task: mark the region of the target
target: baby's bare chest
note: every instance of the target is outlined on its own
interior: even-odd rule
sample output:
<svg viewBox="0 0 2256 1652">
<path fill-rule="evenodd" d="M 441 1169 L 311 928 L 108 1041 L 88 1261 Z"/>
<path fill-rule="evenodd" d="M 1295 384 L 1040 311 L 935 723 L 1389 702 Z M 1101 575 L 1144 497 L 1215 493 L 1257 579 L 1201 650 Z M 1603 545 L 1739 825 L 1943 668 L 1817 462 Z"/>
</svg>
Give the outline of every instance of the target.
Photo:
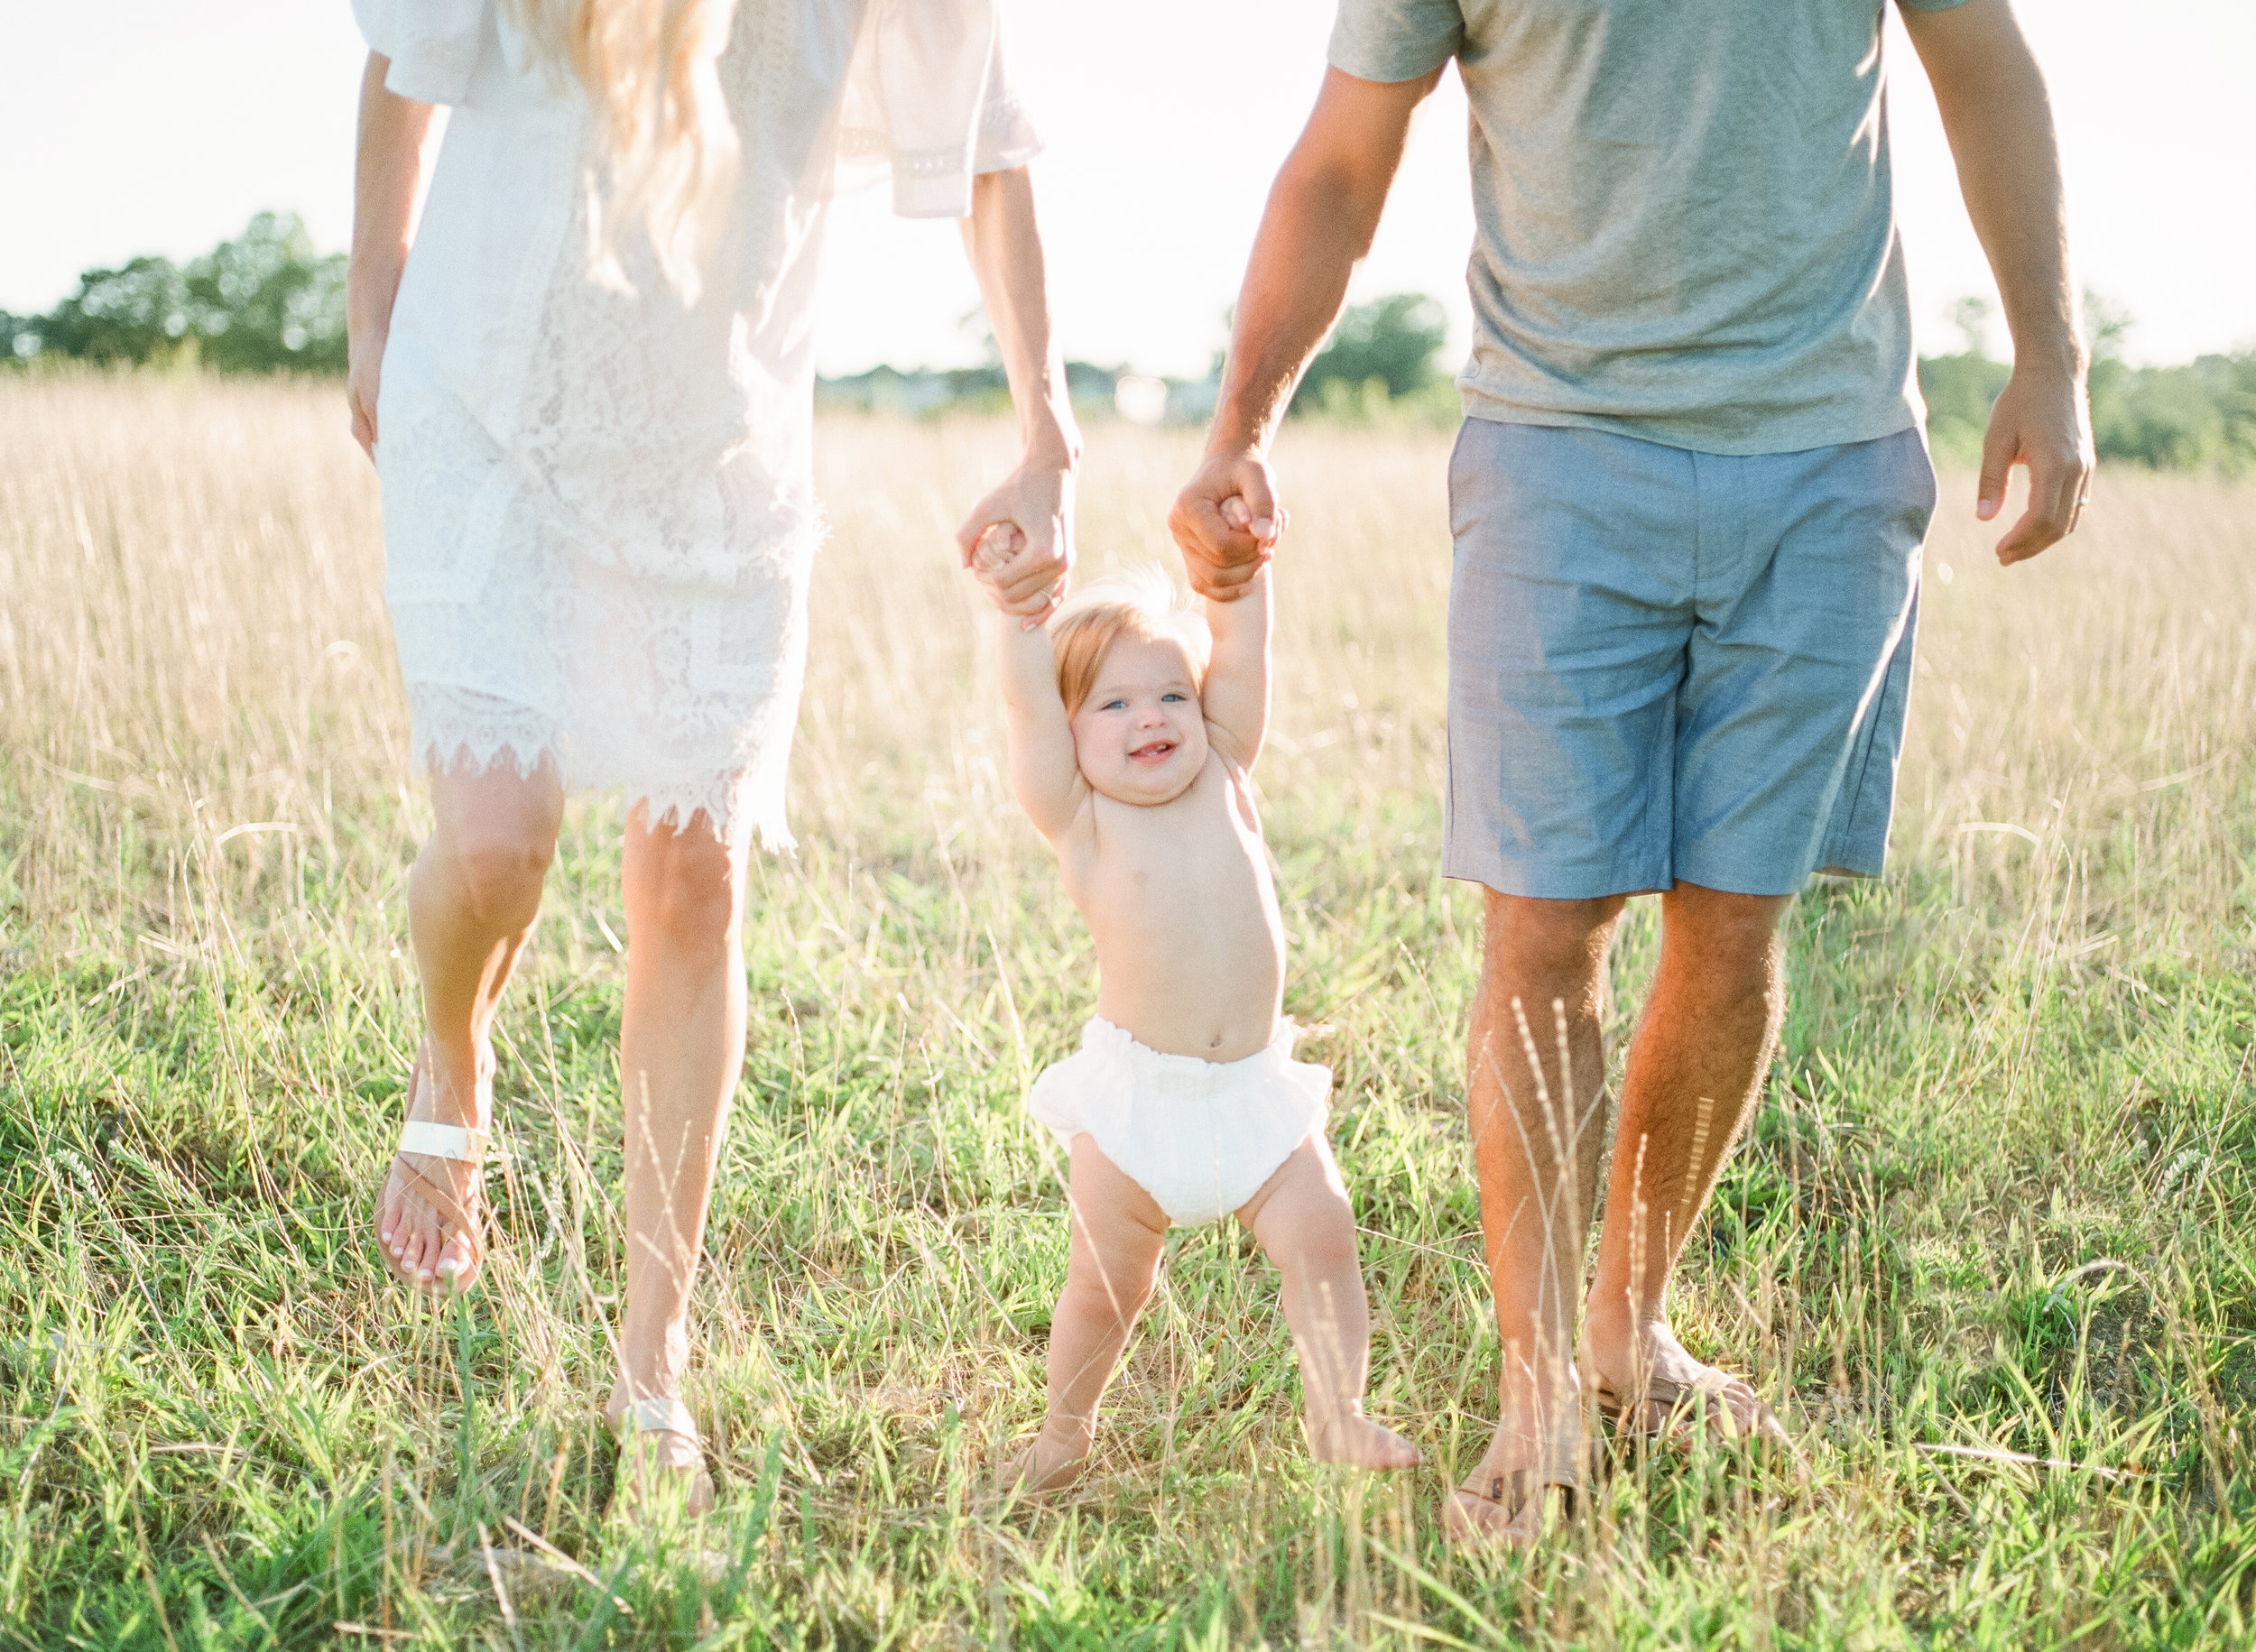
<svg viewBox="0 0 2256 1652">
<path fill-rule="evenodd" d="M 1274 904 L 1266 852 L 1251 801 L 1225 773 L 1209 771 L 1182 797 L 1157 808 L 1137 808 L 1099 798 L 1094 839 L 1076 891 L 1085 909 L 1136 926 L 1194 921 L 1210 925 L 1258 915 Z"/>
</svg>

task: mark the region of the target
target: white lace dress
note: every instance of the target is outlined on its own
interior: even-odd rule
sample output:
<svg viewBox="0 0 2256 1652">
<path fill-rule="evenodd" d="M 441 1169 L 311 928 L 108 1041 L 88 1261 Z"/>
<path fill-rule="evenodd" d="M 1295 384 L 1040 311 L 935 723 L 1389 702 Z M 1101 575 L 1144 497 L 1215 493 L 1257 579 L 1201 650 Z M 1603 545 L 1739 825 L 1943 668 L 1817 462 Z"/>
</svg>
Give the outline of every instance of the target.
<svg viewBox="0 0 2256 1652">
<path fill-rule="evenodd" d="M 968 212 L 972 174 L 1021 165 L 1038 145 L 1005 78 L 994 0 L 742 0 L 719 70 L 743 152 L 723 245 L 693 305 L 660 279 L 647 245 L 623 235 L 618 251 L 632 293 L 589 276 L 592 117 L 584 96 L 527 61 L 522 41 L 496 0 L 353 0 L 371 48 L 391 58 L 392 90 L 453 108 L 395 305 L 381 378 L 376 456 L 385 506 L 386 589 L 420 763 L 447 768 L 554 761 L 574 789 L 621 785 L 651 822 L 687 825 L 700 809 L 724 836 L 756 826 L 770 845 L 788 844 L 783 784 L 805 660 L 808 568 L 823 531 L 810 476 L 813 316 L 824 220 L 844 165 L 889 165 L 896 212 L 956 217 Z"/>
</svg>

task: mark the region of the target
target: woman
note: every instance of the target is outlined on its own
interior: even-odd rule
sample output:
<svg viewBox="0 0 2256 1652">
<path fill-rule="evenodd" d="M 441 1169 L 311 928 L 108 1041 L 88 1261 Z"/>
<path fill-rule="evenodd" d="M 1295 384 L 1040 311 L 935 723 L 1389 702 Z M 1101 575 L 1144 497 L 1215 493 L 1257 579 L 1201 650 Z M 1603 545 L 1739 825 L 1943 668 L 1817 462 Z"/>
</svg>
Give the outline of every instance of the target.
<svg viewBox="0 0 2256 1652">
<path fill-rule="evenodd" d="M 534 921 L 568 786 L 624 786 L 628 971 L 622 1035 L 628 1283 L 610 1422 L 639 1438 L 622 1482 L 643 1493 L 670 1482 L 695 1509 L 711 1500 L 694 1424 L 681 1400 L 689 1304 L 724 1120 L 744 1051 L 746 989 L 738 934 L 750 836 L 786 845 L 782 784 L 804 664 L 808 568 L 822 531 L 811 485 L 812 309 L 824 218 L 841 165 L 890 165 L 897 212 L 959 217 L 1021 413 L 1025 458 L 964 524 L 966 551 L 990 524 L 1012 522 L 1041 549 L 1003 595 L 1025 615 L 1044 613 L 1070 561 L 1070 495 L 1079 445 L 1050 328 L 1026 161 L 1037 145 L 1006 80 L 990 0 L 354 0 L 371 51 L 362 88 L 348 392 L 356 436 L 375 460 L 384 491 L 388 602 L 436 824 L 409 877 L 410 921 L 427 1020 L 400 1146 L 379 1201 L 376 1226 L 391 1267 L 424 1291 L 467 1288 L 484 1261 L 480 1162 L 491 1118 L 493 1017 Z M 451 106 L 417 224 L 437 105 Z"/>
</svg>

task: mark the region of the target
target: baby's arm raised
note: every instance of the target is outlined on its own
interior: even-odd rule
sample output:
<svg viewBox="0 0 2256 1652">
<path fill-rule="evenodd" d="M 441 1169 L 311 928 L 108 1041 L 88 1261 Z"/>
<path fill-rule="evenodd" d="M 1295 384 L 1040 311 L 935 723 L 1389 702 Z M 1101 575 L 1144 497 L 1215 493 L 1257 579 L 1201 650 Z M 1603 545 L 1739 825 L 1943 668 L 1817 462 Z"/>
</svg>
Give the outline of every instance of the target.
<svg viewBox="0 0 2256 1652">
<path fill-rule="evenodd" d="M 1228 747 L 1226 753 L 1250 772 L 1264 743 L 1270 711 L 1270 658 L 1273 608 L 1271 570 L 1265 568 L 1243 587 L 1243 595 L 1230 602 L 1204 601 L 1205 611 L 1213 639 L 1212 656 L 1200 699 L 1211 735 L 1219 733 Z"/>
<path fill-rule="evenodd" d="M 1070 726 L 1058 687 L 1055 654 L 1048 630 L 1038 623 L 1030 628 L 1019 616 L 993 606 L 985 615 L 996 645 L 1003 688 L 1013 790 L 1024 812 L 1046 839 L 1055 840 L 1072 824 L 1085 798 L 1086 785 L 1078 770 Z M 992 596 L 1010 565 L 1026 552 L 1022 534 L 1007 528 L 990 531 L 977 545 L 973 564 Z"/>
</svg>

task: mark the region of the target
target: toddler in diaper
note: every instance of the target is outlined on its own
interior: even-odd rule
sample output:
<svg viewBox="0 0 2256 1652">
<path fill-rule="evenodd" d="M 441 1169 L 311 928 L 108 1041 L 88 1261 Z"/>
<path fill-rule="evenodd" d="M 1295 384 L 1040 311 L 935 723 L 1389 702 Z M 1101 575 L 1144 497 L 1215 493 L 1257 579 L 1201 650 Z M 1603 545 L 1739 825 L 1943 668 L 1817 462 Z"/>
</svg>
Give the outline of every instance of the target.
<svg viewBox="0 0 2256 1652">
<path fill-rule="evenodd" d="M 1412 1444 L 1362 1414 L 1368 1364 L 1367 1312 L 1352 1212 L 1326 1138 L 1329 1070 L 1291 1059 L 1295 1029 L 1281 1016 L 1284 937 L 1250 779 L 1268 721 L 1271 595 L 1265 570 L 1236 602 L 1190 608 L 1158 572 L 1099 582 L 1067 603 L 1046 630 L 999 613 L 992 620 L 1003 666 L 1013 788 L 1024 810 L 1055 851 L 1067 889 L 1092 932 L 1101 975 L 1097 1009 L 1077 1053 L 1040 1075 L 1029 1106 L 1068 1155 L 1071 1232 L 1068 1278 L 1051 1325 L 1046 1423 L 1012 1473 L 1022 1486 L 1045 1490 L 1071 1481 L 1091 1449 L 1100 1400 L 1155 1284 L 1167 1227 L 1236 1214 L 1281 1272 L 1282 1307 L 1301 1362 L 1308 1443 L 1317 1457 L 1382 1469 L 1418 1462 Z M 973 566 L 996 580 L 1025 547 L 1008 526 L 980 542 Z"/>
</svg>

